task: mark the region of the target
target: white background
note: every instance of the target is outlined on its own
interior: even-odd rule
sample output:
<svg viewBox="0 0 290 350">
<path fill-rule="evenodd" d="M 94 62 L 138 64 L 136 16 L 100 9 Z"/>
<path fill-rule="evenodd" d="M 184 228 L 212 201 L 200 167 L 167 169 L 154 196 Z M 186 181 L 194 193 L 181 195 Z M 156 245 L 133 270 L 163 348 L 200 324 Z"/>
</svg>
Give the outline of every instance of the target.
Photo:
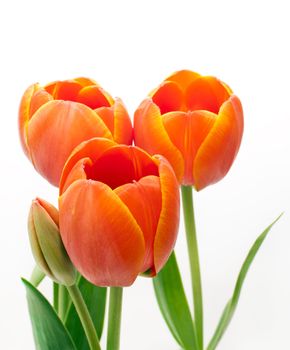
<svg viewBox="0 0 290 350">
<path fill-rule="evenodd" d="M 19 276 L 29 277 L 34 264 L 30 251 L 26 229 L 26 217 L 30 202 L 36 195 L 57 203 L 57 192 L 36 173 L 21 151 L 17 131 L 17 114 L 20 98 L 27 86 L 38 81 L 43 84 L 54 80 L 71 78 L 82 75 L 94 78 L 114 96 L 122 96 L 132 116 L 135 109 L 148 92 L 173 71 L 186 68 L 207 75 L 215 75 L 229 84 L 242 101 L 245 115 L 245 131 L 241 149 L 232 169 L 223 181 L 195 195 L 196 210 L 202 270 L 205 308 L 205 338 L 209 339 L 225 303 L 231 293 L 238 270 L 250 246 L 258 234 L 284 210 L 286 214 L 275 227 L 261 248 L 246 280 L 236 314 L 220 346 L 219 350 L 245 350 L 290 349 L 290 152 L 290 108 L 289 90 L 290 68 L 289 37 L 290 29 L 288 1 L 210 1 L 206 0 L 152 1 L 105 0 L 101 1 L 14 1 L 1 1 L 0 10 L 0 45 L 1 161 L 0 214 L 1 218 L 0 247 L 0 319 L 1 349 L 13 350 L 34 348 L 24 289 Z M 139 278 L 132 288 L 125 290 L 121 348 L 127 350 L 178 350 L 159 313 L 149 279 Z M 189 278 L 183 226 L 182 223 L 176 249 L 185 279 L 186 287 L 189 293 Z M 42 288 L 49 293 L 49 282 Z"/>
</svg>

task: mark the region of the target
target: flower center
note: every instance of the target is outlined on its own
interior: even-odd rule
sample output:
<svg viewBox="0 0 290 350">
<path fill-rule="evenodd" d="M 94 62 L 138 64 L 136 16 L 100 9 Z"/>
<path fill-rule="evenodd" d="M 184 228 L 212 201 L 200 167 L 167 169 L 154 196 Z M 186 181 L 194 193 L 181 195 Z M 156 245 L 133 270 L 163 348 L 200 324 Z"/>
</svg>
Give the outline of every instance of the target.
<svg viewBox="0 0 290 350">
<path fill-rule="evenodd" d="M 122 185 L 136 181 L 138 181 L 145 176 L 152 175 L 158 176 L 158 167 L 146 153 L 135 147 L 129 146 L 116 146 L 109 149 L 103 153 L 101 157 L 96 160 L 92 165 L 85 165 L 85 171 L 88 179 L 102 182 L 114 189 Z"/>
<path fill-rule="evenodd" d="M 199 110 L 206 110 L 218 114 L 220 107 L 231 95 L 230 89 L 217 79 L 213 77 L 196 77 L 190 84 L 183 86 L 182 82 L 167 81 L 153 94 L 152 99 L 158 106 L 162 114 L 175 111 L 181 111 L 185 112 Z"/>
<path fill-rule="evenodd" d="M 79 81 L 70 80 L 68 81 L 60 81 L 46 86 L 45 89 L 48 93 L 50 93 L 55 100 L 62 100 L 82 103 L 92 109 L 96 109 L 100 107 L 109 107 L 113 104 L 113 99 L 100 87 L 96 85 L 83 86 Z"/>
</svg>

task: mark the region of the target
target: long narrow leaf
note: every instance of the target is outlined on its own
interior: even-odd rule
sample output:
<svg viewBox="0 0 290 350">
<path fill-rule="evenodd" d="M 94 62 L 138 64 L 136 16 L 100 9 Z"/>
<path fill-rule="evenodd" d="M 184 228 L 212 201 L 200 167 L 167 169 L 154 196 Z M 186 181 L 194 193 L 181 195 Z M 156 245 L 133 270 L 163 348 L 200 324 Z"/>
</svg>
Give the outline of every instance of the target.
<svg viewBox="0 0 290 350">
<path fill-rule="evenodd" d="M 156 296 L 161 312 L 174 338 L 183 349 L 190 350 L 197 350 L 194 326 L 187 301 L 174 252 L 173 252 L 165 266 L 153 280 L 153 283 Z"/>
<path fill-rule="evenodd" d="M 250 250 L 243 264 L 241 269 L 235 286 L 234 291 L 232 296 L 226 305 L 214 334 L 206 350 L 214 350 L 225 332 L 232 318 L 238 303 L 242 287 L 248 271 L 258 251 L 266 237 L 269 232 L 274 224 L 279 220 L 282 215 L 282 213 L 273 223 L 268 226 L 256 240 Z"/>
<path fill-rule="evenodd" d="M 26 289 L 29 312 L 31 320 L 36 350 L 76 350 L 75 345 L 67 330 L 48 301 L 33 285 L 24 279 L 22 279 Z"/>
</svg>

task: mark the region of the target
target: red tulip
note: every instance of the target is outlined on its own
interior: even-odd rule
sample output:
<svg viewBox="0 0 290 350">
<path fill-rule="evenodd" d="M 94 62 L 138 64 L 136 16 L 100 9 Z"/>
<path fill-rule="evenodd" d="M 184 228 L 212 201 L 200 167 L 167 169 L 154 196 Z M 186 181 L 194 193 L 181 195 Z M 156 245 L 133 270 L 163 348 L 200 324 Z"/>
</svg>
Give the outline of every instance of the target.
<svg viewBox="0 0 290 350">
<path fill-rule="evenodd" d="M 236 156 L 239 149 L 243 132 L 243 113 L 241 103 L 237 96 L 233 95 L 232 90 L 224 83 L 214 77 L 208 76 L 201 76 L 196 73 L 184 70 L 175 73 L 169 77 L 143 101 L 135 113 L 134 124 L 134 135 L 136 145 L 141 147 L 151 154 L 161 154 L 169 160 L 175 171 L 177 177 L 182 185 L 194 185 L 196 189 L 200 190 L 209 185 L 217 182 L 227 174 Z"/>
<path fill-rule="evenodd" d="M 109 138 L 119 143 L 132 144 L 132 128 L 130 119 L 122 101 L 118 99 L 114 100 L 111 96 L 92 80 L 84 78 L 78 78 L 73 80 L 55 82 L 42 87 L 38 84 L 31 85 L 25 92 L 20 105 L 19 116 L 19 127 L 21 143 L 25 153 L 31 161 L 38 172 L 54 185 L 58 186 L 62 170 L 65 162 L 74 148 L 82 142 L 96 136 Z"/>
<path fill-rule="evenodd" d="M 60 184 L 60 196 L 59 200 L 60 218 L 60 231 L 64 245 L 72 261 L 78 270 L 91 282 L 100 286 L 127 286 L 133 283 L 138 274 L 155 275 L 164 265 L 173 249 L 177 234 L 179 219 L 179 199 L 178 184 L 173 170 L 169 163 L 161 156 L 150 156 L 138 147 L 122 145 L 118 145 L 109 139 L 95 138 L 81 144 L 73 151 L 64 168 Z"/>
</svg>

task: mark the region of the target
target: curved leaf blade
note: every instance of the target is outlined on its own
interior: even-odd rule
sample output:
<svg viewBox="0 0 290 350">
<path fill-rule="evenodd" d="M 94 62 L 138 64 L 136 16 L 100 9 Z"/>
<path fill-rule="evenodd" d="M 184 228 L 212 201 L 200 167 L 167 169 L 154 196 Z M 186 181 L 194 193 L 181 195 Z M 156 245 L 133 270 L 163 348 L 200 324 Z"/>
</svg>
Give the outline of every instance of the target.
<svg viewBox="0 0 290 350">
<path fill-rule="evenodd" d="M 107 288 L 102 287 L 98 287 L 94 285 L 87 281 L 84 277 L 80 276 L 78 282 L 78 286 L 86 304 L 96 329 L 99 340 L 101 338 L 104 322 L 106 302 L 107 292 Z M 75 308 L 73 304 L 71 303 L 67 313 L 65 324 L 75 343 L 78 350 L 90 350 L 90 348 L 84 331 L 78 315 Z"/>
<path fill-rule="evenodd" d="M 37 350 L 76 350 L 75 345 L 67 330 L 46 298 L 30 283 L 26 280 L 22 279 L 26 289 L 29 312 L 31 320 L 35 344 Z"/>
<path fill-rule="evenodd" d="M 238 276 L 232 297 L 230 299 L 226 305 L 214 334 L 206 350 L 214 350 L 225 332 L 233 316 L 237 306 L 241 292 L 242 287 L 248 271 L 259 249 L 273 226 L 280 218 L 284 214 L 281 214 L 278 218 L 265 229 L 258 237 L 252 246 L 242 266 Z"/>
<path fill-rule="evenodd" d="M 165 266 L 163 268 L 153 280 L 154 289 L 158 304 L 164 319 L 173 336 L 177 342 L 182 348 L 190 350 L 195 350 L 197 349 L 195 333 L 193 321 L 190 312 L 179 270 L 174 251 Z"/>
</svg>

